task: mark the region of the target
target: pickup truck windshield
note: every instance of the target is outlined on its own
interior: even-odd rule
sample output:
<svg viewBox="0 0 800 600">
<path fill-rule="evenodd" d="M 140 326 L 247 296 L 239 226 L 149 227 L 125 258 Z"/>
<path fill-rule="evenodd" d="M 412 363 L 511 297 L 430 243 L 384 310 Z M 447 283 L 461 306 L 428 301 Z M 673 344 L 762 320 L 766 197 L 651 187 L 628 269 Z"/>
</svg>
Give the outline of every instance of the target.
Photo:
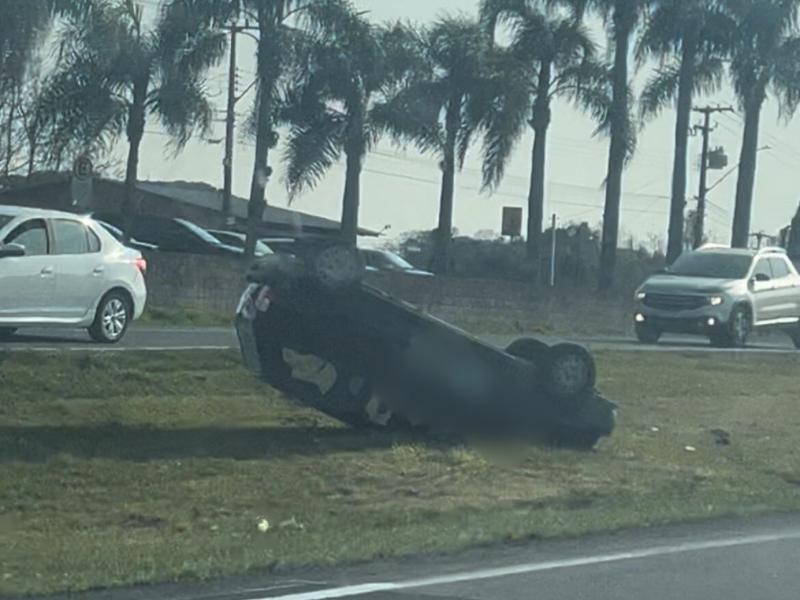
<svg viewBox="0 0 800 600">
<path fill-rule="evenodd" d="M 752 256 L 745 254 L 736 254 L 716 252 L 694 252 L 684 254 L 676 261 L 668 271 L 669 274 L 682 276 L 716 278 L 723 279 L 740 279 L 746 276 L 752 262 Z"/>
</svg>

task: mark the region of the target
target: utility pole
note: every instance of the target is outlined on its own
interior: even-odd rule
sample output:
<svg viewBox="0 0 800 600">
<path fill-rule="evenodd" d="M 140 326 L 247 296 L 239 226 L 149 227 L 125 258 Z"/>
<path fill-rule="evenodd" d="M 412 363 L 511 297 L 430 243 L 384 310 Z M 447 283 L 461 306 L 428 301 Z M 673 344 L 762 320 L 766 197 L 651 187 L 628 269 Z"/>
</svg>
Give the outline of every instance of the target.
<svg viewBox="0 0 800 600">
<path fill-rule="evenodd" d="M 697 210 L 694 226 L 693 244 L 695 249 L 703 244 L 705 216 L 706 210 L 707 181 L 709 146 L 709 141 L 710 133 L 715 129 L 711 127 L 711 115 L 715 113 L 730 112 L 734 112 L 733 107 L 715 107 L 708 106 L 700 108 L 694 108 L 693 110 L 703 115 L 704 119 L 703 124 L 694 127 L 695 132 L 700 131 L 703 137 L 700 171 L 700 179 Z"/>
<path fill-rule="evenodd" d="M 233 24 L 223 28 L 230 32 L 231 39 L 229 48 L 230 52 L 229 64 L 225 143 L 225 156 L 223 161 L 224 175 L 222 210 L 225 221 L 225 226 L 229 227 L 235 224 L 235 218 L 232 211 L 233 157 L 235 142 L 235 129 L 236 121 L 235 106 L 257 82 L 252 82 L 241 94 L 237 95 L 238 74 L 237 69 L 237 36 L 241 33 L 252 36 L 249 31 L 258 31 L 258 27 L 250 26 L 247 22 L 243 25 Z"/>
<path fill-rule="evenodd" d="M 555 213 L 552 215 L 551 244 L 550 276 L 550 286 L 551 288 L 555 287 L 556 277 L 556 261 L 557 239 L 556 233 L 557 217 Z"/>
<path fill-rule="evenodd" d="M 232 212 L 232 171 L 235 131 L 235 116 L 237 69 L 237 35 L 239 31 L 239 27 L 233 24 L 230 28 L 230 55 L 226 123 L 225 146 L 225 156 L 223 161 L 224 175 L 222 210 L 225 221 L 225 226 L 231 226 L 236 222 Z"/>
</svg>

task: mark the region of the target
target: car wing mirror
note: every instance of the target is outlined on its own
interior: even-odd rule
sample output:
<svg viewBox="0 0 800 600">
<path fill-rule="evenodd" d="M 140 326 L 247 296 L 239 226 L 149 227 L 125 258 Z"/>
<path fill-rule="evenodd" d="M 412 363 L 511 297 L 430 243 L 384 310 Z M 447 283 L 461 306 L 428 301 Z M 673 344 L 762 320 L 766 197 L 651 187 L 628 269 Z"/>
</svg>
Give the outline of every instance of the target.
<svg viewBox="0 0 800 600">
<path fill-rule="evenodd" d="M 754 283 L 755 282 L 767 282 L 771 280 L 770 276 L 766 274 L 762 273 L 757 273 L 753 278 Z"/>
<path fill-rule="evenodd" d="M 0 245 L 0 258 L 4 258 L 19 257 L 25 256 L 26 252 L 25 247 L 21 245 L 11 243 L 13 244 L 4 244 Z"/>
</svg>

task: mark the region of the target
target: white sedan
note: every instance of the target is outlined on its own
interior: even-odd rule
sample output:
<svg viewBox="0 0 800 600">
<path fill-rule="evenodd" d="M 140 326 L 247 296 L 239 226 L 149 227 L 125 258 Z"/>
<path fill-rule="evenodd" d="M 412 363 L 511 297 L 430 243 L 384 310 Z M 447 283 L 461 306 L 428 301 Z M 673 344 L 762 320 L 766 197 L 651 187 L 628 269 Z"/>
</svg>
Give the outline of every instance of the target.
<svg viewBox="0 0 800 600">
<path fill-rule="evenodd" d="M 147 295 L 144 277 L 146 263 L 140 252 L 124 246 L 94 220 L 69 213 L 0 205 L 0 338 L 10 336 L 20 327 L 65 327 L 86 328 L 96 342 L 115 343 L 122 339 L 131 321 L 142 315 Z"/>
</svg>

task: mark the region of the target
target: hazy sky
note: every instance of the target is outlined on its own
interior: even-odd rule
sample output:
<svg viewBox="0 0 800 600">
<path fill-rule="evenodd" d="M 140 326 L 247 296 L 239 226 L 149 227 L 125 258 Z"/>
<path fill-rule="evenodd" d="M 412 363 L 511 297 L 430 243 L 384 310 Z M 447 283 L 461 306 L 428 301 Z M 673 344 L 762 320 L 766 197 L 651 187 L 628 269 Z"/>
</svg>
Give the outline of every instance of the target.
<svg viewBox="0 0 800 600">
<path fill-rule="evenodd" d="M 436 224 L 440 174 L 436 159 L 418 154 L 412 147 L 401 149 L 384 140 L 366 160 L 362 183 L 361 224 L 376 230 L 390 224 L 392 235 L 414 229 L 432 229 Z M 561 223 L 576 220 L 600 223 L 604 196 L 601 186 L 606 172 L 607 138 L 592 138 L 593 121 L 561 101 L 555 105 L 549 139 L 546 214 L 556 213 Z M 665 236 L 672 167 L 674 112 L 670 109 L 641 132 L 637 154 L 625 173 L 621 225 L 624 237 L 633 233 L 639 240 Z M 760 144 L 772 147 L 760 153 L 754 205 L 753 229 L 774 233 L 789 221 L 800 201 L 796 172 L 800 166 L 800 116 L 788 125 L 779 121 L 777 108 L 771 100 L 764 111 Z M 526 206 L 532 138 L 528 135 L 520 141 L 501 187 L 492 195 L 480 194 L 479 146 L 474 147 L 463 172 L 457 177 L 455 227 L 468 235 L 483 229 L 499 230 L 502 206 Z M 223 145 L 193 141 L 175 158 L 155 123 L 149 123 L 140 166 L 140 178 L 155 180 L 202 180 L 221 188 Z M 477 11 L 477 0 L 355 0 L 359 7 L 369 11 L 375 21 L 405 19 L 427 23 L 446 13 Z M 336 165 L 316 189 L 296 199 L 292 204 L 297 209 L 339 219 L 344 178 L 343 165 Z M 734 172 L 709 194 L 709 229 L 714 240 L 728 241 L 736 179 Z M 724 146 L 732 167 L 738 163 L 741 129 L 740 115 L 718 115 L 710 144 Z M 253 144 L 240 129 L 234 166 L 234 193 L 247 197 L 253 165 Z M 279 147 L 270 160 L 276 173 L 267 190 L 268 202 L 285 207 L 287 203 Z M 254 44 L 243 36 L 239 47 L 241 88 L 251 82 L 255 71 Z M 224 117 L 226 66 L 211 72 L 209 84 L 220 120 Z M 699 138 L 691 139 L 690 196 L 695 196 L 698 184 Z M 695 103 L 736 104 L 732 91 L 726 87 L 716 97 L 699 99 Z M 243 117 L 249 112 L 252 94 L 241 101 L 236 111 Z M 224 137 L 224 124 L 219 122 L 209 139 Z M 727 171 L 711 171 L 708 182 L 712 184 Z M 152 14 L 155 10 L 155 1 L 144 4 Z M 601 31 L 596 42 L 604 42 Z"/>
</svg>

